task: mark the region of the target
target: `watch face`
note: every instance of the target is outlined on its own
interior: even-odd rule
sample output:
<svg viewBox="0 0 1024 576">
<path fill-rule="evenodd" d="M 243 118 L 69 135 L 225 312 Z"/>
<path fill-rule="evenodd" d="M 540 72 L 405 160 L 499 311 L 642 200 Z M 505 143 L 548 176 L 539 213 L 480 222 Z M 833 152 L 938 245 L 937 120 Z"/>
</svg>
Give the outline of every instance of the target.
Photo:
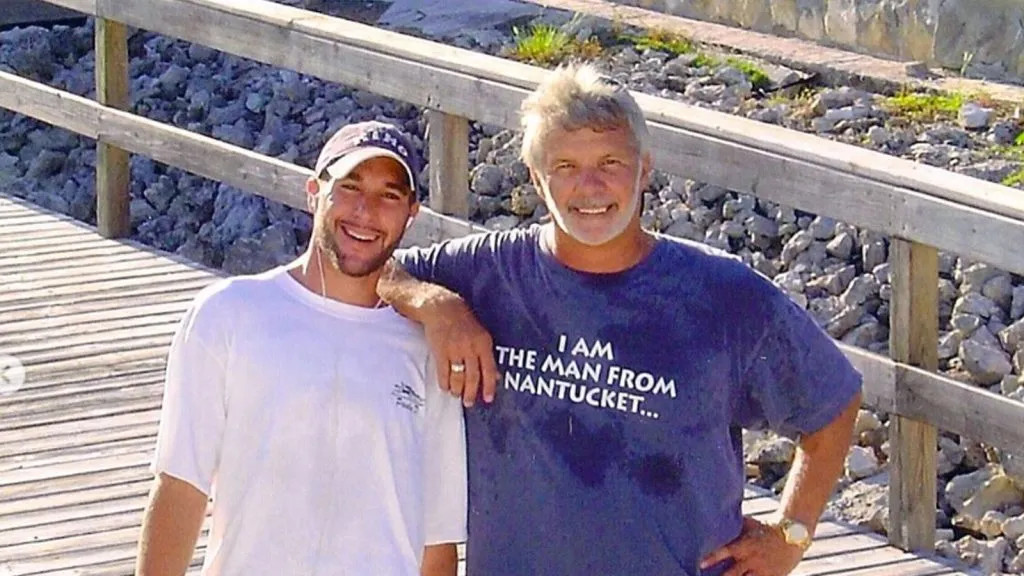
<svg viewBox="0 0 1024 576">
<path fill-rule="evenodd" d="M 807 528 L 799 523 L 795 522 L 790 524 L 787 531 L 792 541 L 796 543 L 800 543 L 804 542 L 810 537 Z"/>
</svg>

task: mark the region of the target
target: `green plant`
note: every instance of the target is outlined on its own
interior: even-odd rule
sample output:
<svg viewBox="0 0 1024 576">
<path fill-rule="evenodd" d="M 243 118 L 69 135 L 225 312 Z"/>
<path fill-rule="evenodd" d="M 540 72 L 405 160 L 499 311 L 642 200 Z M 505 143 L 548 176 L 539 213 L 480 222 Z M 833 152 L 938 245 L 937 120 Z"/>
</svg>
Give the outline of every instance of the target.
<svg viewBox="0 0 1024 576">
<path fill-rule="evenodd" d="M 771 86 L 771 80 L 765 71 L 753 63 L 739 58 L 730 57 L 726 59 L 727 63 L 744 73 L 753 86 L 754 90 L 764 90 Z"/>
<path fill-rule="evenodd" d="M 619 38 L 634 45 L 639 50 L 652 50 L 665 52 L 670 54 L 679 55 L 693 52 L 695 49 L 692 43 L 682 35 L 656 27 L 638 35 L 621 34 Z"/>
<path fill-rule="evenodd" d="M 956 117 L 966 100 L 963 94 L 955 93 L 928 93 L 904 91 L 895 95 L 884 99 L 882 105 L 889 113 L 906 117 L 912 120 L 921 121 L 930 121 L 947 120 Z"/>
<path fill-rule="evenodd" d="M 535 24 L 527 31 L 517 27 L 513 27 L 514 44 L 510 56 L 515 59 L 542 65 L 549 65 L 556 64 L 570 57 L 577 57 L 588 60 L 596 58 L 600 56 L 604 48 L 596 38 L 590 37 L 582 42 L 563 28 L 548 24 Z"/>
</svg>

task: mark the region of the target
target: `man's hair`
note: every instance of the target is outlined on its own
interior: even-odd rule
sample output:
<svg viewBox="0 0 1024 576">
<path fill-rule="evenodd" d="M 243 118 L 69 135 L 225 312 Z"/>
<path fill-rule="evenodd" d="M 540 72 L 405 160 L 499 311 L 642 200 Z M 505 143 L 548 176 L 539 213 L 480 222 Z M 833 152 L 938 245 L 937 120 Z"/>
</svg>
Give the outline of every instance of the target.
<svg viewBox="0 0 1024 576">
<path fill-rule="evenodd" d="M 632 135 L 634 145 L 641 155 L 649 150 L 649 133 L 642 110 L 625 87 L 604 75 L 591 63 L 563 65 L 548 73 L 546 77 L 521 105 L 521 123 L 524 130 L 521 154 L 525 165 L 539 172 L 543 172 L 544 147 L 546 139 L 552 130 L 560 129 L 566 131 L 588 128 L 600 131 L 627 127 Z"/>
</svg>

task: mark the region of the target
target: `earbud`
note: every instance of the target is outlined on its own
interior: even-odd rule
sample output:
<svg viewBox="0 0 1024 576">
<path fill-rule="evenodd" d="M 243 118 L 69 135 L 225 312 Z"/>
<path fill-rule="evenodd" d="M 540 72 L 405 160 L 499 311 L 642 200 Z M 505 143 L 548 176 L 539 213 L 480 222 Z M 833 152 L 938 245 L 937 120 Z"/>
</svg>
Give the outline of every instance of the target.
<svg viewBox="0 0 1024 576">
<path fill-rule="evenodd" d="M 409 217 L 405 226 L 406 231 L 407 230 L 412 226 L 414 218 L 413 217 Z"/>
</svg>

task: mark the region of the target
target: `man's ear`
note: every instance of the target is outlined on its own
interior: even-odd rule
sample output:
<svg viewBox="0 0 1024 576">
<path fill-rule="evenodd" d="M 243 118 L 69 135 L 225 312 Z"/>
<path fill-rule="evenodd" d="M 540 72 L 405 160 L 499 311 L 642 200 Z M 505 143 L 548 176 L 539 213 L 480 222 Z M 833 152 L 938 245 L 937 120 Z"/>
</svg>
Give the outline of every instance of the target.
<svg viewBox="0 0 1024 576">
<path fill-rule="evenodd" d="M 645 190 L 649 186 L 653 165 L 653 161 L 650 152 L 645 152 L 642 159 L 641 190 Z"/>
<path fill-rule="evenodd" d="M 307 205 L 311 213 L 315 213 L 316 211 L 317 196 L 319 192 L 319 182 L 313 178 L 308 178 L 306 182 Z"/>
</svg>

